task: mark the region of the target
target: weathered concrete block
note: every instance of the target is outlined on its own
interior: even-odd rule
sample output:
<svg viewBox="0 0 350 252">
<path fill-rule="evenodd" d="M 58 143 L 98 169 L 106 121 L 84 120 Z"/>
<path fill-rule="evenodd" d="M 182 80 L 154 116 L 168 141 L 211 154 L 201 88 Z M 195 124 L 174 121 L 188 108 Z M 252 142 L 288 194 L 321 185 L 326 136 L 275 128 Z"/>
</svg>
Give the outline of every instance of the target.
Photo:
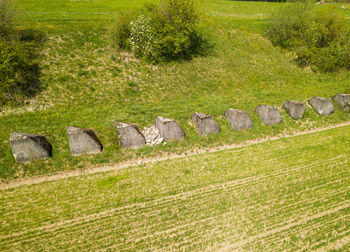
<svg viewBox="0 0 350 252">
<path fill-rule="evenodd" d="M 209 134 L 212 133 L 217 133 L 221 131 L 219 126 L 212 116 L 211 115 L 203 114 L 196 112 L 192 115 L 191 119 L 194 123 L 197 131 L 200 135 L 204 136 Z"/>
<path fill-rule="evenodd" d="M 320 115 L 329 115 L 333 113 L 334 111 L 334 107 L 331 99 L 330 98 L 320 97 L 314 97 L 309 100 L 309 102 L 310 104 L 316 112 Z"/>
<path fill-rule="evenodd" d="M 93 130 L 68 126 L 67 128 L 67 132 L 68 136 L 70 149 L 72 157 L 73 156 L 78 156 L 84 154 L 93 154 L 102 152 L 103 147 L 99 140 L 98 139 Z"/>
<path fill-rule="evenodd" d="M 226 110 L 226 111 L 224 114 L 230 125 L 234 130 L 238 130 L 249 129 L 253 127 L 253 124 L 247 113 L 244 111 L 239 110 L 230 108 Z"/>
<path fill-rule="evenodd" d="M 344 94 L 338 93 L 338 94 L 334 96 L 335 101 L 336 101 L 339 106 L 340 109 L 346 112 L 350 112 L 350 94 Z"/>
<path fill-rule="evenodd" d="M 306 104 L 302 102 L 294 101 L 287 100 L 283 105 L 283 106 L 289 114 L 293 119 L 300 119 L 302 118 L 304 113 L 306 109 Z"/>
<path fill-rule="evenodd" d="M 16 132 L 12 132 L 10 138 L 10 144 L 12 149 L 13 155 L 16 161 L 24 163 L 36 160 L 46 159 L 52 156 L 52 147 L 45 136 Z"/>
<path fill-rule="evenodd" d="M 121 122 L 116 122 L 116 126 L 118 133 L 119 142 L 121 147 L 130 148 L 137 148 L 145 145 L 146 141 L 144 136 L 141 132 L 138 126 Z"/>
<path fill-rule="evenodd" d="M 155 124 L 159 132 L 161 137 L 166 141 L 178 139 L 184 139 L 185 135 L 185 134 L 178 124 L 172 119 L 170 119 L 158 116 L 156 119 L 156 120 Z"/>
<path fill-rule="evenodd" d="M 276 107 L 268 105 L 258 105 L 255 110 L 262 121 L 265 125 L 271 125 L 280 123 L 283 121 L 279 111 Z"/>
</svg>

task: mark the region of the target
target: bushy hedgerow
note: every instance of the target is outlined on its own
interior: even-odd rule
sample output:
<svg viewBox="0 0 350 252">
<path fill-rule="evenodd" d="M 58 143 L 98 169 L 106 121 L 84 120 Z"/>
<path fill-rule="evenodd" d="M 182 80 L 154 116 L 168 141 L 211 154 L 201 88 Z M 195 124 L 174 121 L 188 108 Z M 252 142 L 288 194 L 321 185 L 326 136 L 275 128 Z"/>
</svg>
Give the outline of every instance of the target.
<svg viewBox="0 0 350 252">
<path fill-rule="evenodd" d="M 335 9 L 330 8 L 317 12 L 312 2 L 303 1 L 286 3 L 273 13 L 267 34 L 274 45 L 296 52 L 296 62 L 301 66 L 311 66 L 313 69 L 325 72 L 335 71 L 344 68 L 350 69 L 349 58 L 350 42 L 350 27 L 348 27 L 343 17 Z"/>
<path fill-rule="evenodd" d="M 200 53 L 204 49 L 205 41 L 199 29 L 199 21 L 200 17 L 193 0 L 163 0 L 160 5 L 146 5 L 143 10 L 138 13 L 124 14 L 119 18 L 115 32 L 115 41 L 119 48 L 132 51 L 136 57 L 143 58 L 151 62 L 156 63 L 162 61 L 181 59 L 188 59 L 194 54 Z"/>
<path fill-rule="evenodd" d="M 40 73 L 39 62 L 39 56 L 40 46 L 45 38 L 42 33 L 32 30 L 16 30 L 9 15 L 9 11 L 8 2 L 4 0 L 0 0 L 0 107 L 6 104 L 15 104 L 23 102 L 23 98 L 30 97 L 40 90 L 40 84 L 39 77 Z"/>
</svg>

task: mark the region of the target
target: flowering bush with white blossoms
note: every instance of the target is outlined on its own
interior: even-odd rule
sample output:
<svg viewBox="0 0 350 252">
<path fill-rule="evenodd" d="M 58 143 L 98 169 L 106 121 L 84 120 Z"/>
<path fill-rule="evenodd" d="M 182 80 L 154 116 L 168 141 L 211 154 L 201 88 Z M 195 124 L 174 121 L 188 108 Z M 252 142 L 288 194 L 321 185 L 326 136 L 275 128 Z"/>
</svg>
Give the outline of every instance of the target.
<svg viewBox="0 0 350 252">
<path fill-rule="evenodd" d="M 152 53 L 153 49 L 152 44 L 153 46 L 153 41 L 154 37 L 150 23 L 151 19 L 150 18 L 143 15 L 139 15 L 136 20 L 130 22 L 130 46 L 133 53 L 138 57 L 150 57 Z"/>
<path fill-rule="evenodd" d="M 160 5 L 148 4 L 136 15 L 129 14 L 120 16 L 116 27 L 115 38 L 118 48 L 132 51 L 136 57 L 145 59 L 152 63 L 157 63 L 161 61 L 184 59 L 190 59 L 192 55 L 197 54 L 205 50 L 206 42 L 199 29 L 199 14 L 196 9 L 195 0 L 162 0 Z"/>
</svg>

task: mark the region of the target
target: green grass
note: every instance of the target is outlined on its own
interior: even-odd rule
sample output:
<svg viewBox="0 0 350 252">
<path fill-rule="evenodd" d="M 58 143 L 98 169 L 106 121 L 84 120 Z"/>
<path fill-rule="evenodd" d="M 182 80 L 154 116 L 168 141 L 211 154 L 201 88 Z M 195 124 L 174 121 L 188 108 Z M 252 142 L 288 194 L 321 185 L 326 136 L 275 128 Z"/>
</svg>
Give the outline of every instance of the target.
<svg viewBox="0 0 350 252">
<path fill-rule="evenodd" d="M 267 142 L 229 150 L 203 154 L 185 158 L 131 167 L 116 171 L 63 179 L 57 181 L 18 187 L 1 191 L 0 196 L 0 247 L 1 251 L 14 250 L 85 250 L 94 251 L 99 249 L 124 250 L 179 250 L 196 251 L 224 249 L 231 250 L 260 251 L 281 251 L 314 250 L 318 248 L 343 249 L 349 248 L 350 225 L 349 221 L 350 213 L 349 189 L 350 185 L 349 161 L 350 145 L 350 126 L 291 138 Z"/>
<path fill-rule="evenodd" d="M 0 176 L 3 180 L 80 168 L 90 165 L 117 162 L 135 157 L 160 155 L 164 153 L 181 152 L 196 148 L 212 146 L 313 128 L 349 120 L 350 116 L 337 110 L 334 114 L 328 117 L 317 116 L 310 108 L 302 121 L 293 121 L 280 107 L 288 99 L 305 101 L 314 96 L 323 96 L 330 97 L 339 92 L 350 93 L 349 79 L 350 73 L 345 71 L 334 74 L 320 74 L 296 67 L 292 61 L 293 55 L 283 53 L 274 47 L 264 36 L 269 14 L 279 4 L 214 0 L 201 1 L 201 7 L 204 18 L 201 26 L 214 46 L 213 51 L 208 55 L 195 58 L 191 61 L 167 63 L 155 66 L 135 60 L 131 55 L 121 54 L 114 49 L 111 40 L 111 34 L 117 13 L 142 6 L 143 1 L 50 1 L 16 0 L 19 27 L 40 29 L 48 34 L 43 53 L 41 80 L 44 90 L 21 108 L 4 108 L 0 120 Z M 142 127 L 152 125 L 158 115 L 173 118 L 179 121 L 187 136 L 185 141 L 172 143 L 165 146 L 145 147 L 138 150 L 122 150 L 118 147 L 116 132 L 112 124 L 117 120 L 137 124 Z M 15 163 L 9 143 L 9 136 L 12 131 L 45 134 L 53 144 L 53 159 L 26 164 Z M 66 130 L 67 125 L 94 128 L 104 147 L 104 151 L 99 155 L 76 157 L 70 156 Z M 189 123 L 189 119 L 194 111 L 212 114 L 219 123 L 222 129 L 220 134 L 200 138 L 195 130 Z M 223 115 L 228 107 L 246 110 L 253 121 L 254 129 L 237 133 L 231 130 Z M 284 121 L 281 125 L 269 127 L 263 126 L 253 110 L 260 103 L 279 105 Z M 339 10 L 349 17 L 349 10 Z M 322 9 L 328 6 L 317 6 Z"/>
</svg>

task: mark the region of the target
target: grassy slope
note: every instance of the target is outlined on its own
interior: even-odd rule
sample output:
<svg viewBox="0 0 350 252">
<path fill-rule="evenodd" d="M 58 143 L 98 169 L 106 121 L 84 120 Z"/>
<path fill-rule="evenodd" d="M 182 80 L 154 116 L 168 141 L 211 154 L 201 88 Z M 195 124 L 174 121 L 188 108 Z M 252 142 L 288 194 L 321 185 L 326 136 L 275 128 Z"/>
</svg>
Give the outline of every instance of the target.
<svg viewBox="0 0 350 252">
<path fill-rule="evenodd" d="M 66 179 L 2 191 L 0 195 L 0 221 L 2 225 L 0 232 L 0 250 L 94 250 L 111 247 L 117 250 L 173 249 L 193 251 L 210 247 L 252 251 L 280 251 L 311 250 L 324 247 L 333 248 L 342 245 L 346 249 L 350 241 L 350 203 L 349 199 L 350 179 L 350 126 L 317 133 L 253 145 L 241 148 L 134 167 L 118 171 Z"/>
<path fill-rule="evenodd" d="M 156 66 L 146 65 L 126 55 L 120 55 L 112 48 L 110 40 L 111 29 L 115 21 L 115 13 L 143 5 L 141 1 L 48 1 L 18 0 L 16 6 L 18 11 L 34 13 L 46 12 L 46 14 L 20 15 L 20 26 L 42 29 L 48 33 L 48 38 L 43 55 L 43 75 L 41 80 L 45 90 L 23 108 L 5 110 L 0 118 L 0 177 L 4 179 L 78 168 L 91 164 L 113 162 L 139 155 L 154 155 L 164 152 L 184 151 L 188 148 L 236 142 L 243 140 L 295 131 L 349 120 L 349 115 L 338 111 L 330 117 L 319 117 L 310 109 L 302 121 L 293 121 L 283 111 L 284 123 L 273 127 L 262 126 L 253 109 L 261 103 L 280 105 L 288 99 L 292 99 L 305 101 L 312 96 L 332 96 L 339 92 L 350 92 L 349 73 L 343 72 L 336 74 L 321 74 L 313 73 L 306 69 L 299 69 L 291 63 L 292 56 L 282 54 L 269 43 L 262 35 L 269 14 L 276 5 L 272 3 L 235 2 L 218 0 L 202 1 L 201 5 L 206 18 L 203 22 L 203 29 L 207 31 L 211 40 L 215 45 L 213 54 L 202 57 L 198 57 L 189 62 L 171 63 Z M 141 126 L 150 126 L 158 115 L 178 119 L 187 136 L 186 141 L 171 143 L 166 146 L 146 147 L 139 150 L 120 150 L 116 144 L 117 138 L 113 123 L 117 120 L 135 123 Z M 38 133 L 48 136 L 53 145 L 54 156 L 51 160 L 23 165 L 14 162 L 8 141 L 11 131 Z M 95 129 L 105 148 L 102 154 L 92 156 L 70 157 L 66 131 L 68 125 Z M 194 129 L 188 122 L 191 115 L 195 111 L 212 114 L 218 121 L 223 130 L 220 134 L 202 138 L 198 136 Z M 232 132 L 222 113 L 229 107 L 246 110 L 254 122 L 254 128 L 248 132 Z"/>
</svg>

